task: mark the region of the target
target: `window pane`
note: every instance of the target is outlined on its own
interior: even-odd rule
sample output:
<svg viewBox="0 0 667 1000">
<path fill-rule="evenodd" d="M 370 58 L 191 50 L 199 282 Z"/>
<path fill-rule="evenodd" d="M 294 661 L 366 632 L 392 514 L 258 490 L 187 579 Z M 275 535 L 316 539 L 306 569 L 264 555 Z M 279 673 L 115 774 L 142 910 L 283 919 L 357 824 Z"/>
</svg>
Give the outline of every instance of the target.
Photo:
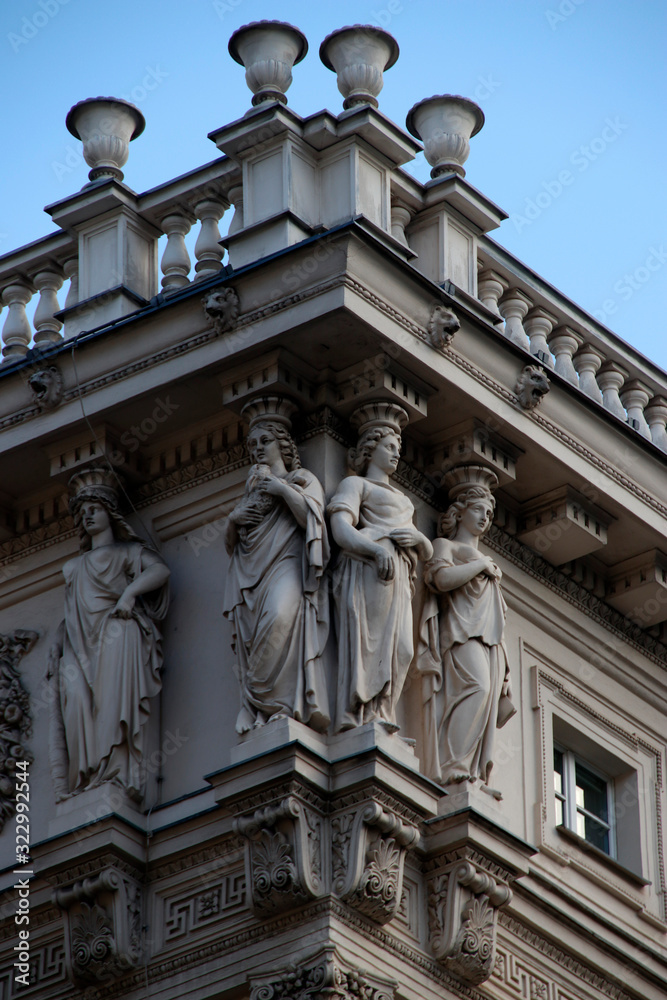
<svg viewBox="0 0 667 1000">
<path fill-rule="evenodd" d="M 554 789 L 557 794 L 562 795 L 563 793 L 563 753 L 555 748 L 554 751 Z"/>
<path fill-rule="evenodd" d="M 555 803 L 556 826 L 563 825 L 564 821 L 563 814 L 563 803 L 560 799 L 556 798 Z"/>
<path fill-rule="evenodd" d="M 609 830 L 590 817 L 585 817 L 578 813 L 577 816 L 577 832 L 589 843 L 608 854 L 610 853 L 609 838 Z"/>
<path fill-rule="evenodd" d="M 576 761 L 576 801 L 577 807 L 583 808 L 606 823 L 608 822 L 608 793 L 607 782 L 592 773 L 580 763 Z M 587 834 L 585 839 L 590 839 Z"/>
</svg>

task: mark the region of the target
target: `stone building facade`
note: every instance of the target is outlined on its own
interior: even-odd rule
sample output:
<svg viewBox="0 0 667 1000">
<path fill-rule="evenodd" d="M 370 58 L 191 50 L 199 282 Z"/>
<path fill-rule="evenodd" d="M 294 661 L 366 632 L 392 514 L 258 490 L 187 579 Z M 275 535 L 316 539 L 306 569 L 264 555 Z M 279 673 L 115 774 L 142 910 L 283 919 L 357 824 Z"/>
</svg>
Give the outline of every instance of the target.
<svg viewBox="0 0 667 1000">
<path fill-rule="evenodd" d="M 484 123 L 480 108 L 451 94 L 421 102 L 408 115 L 409 134 L 377 110 L 383 71 L 399 54 L 391 37 L 376 28 L 345 29 L 324 40 L 320 57 L 337 73 L 345 110 L 302 118 L 285 103 L 291 70 L 308 48 L 300 31 L 270 21 L 238 30 L 229 44 L 255 95 L 249 114 L 209 135 L 221 155 L 202 167 L 138 195 L 122 181 L 129 143 L 143 128 L 142 114 L 122 101 L 94 98 L 71 109 L 67 126 L 83 143 L 91 183 L 48 209 L 59 231 L 0 258 L 0 288 L 6 312 L 0 373 L 0 709 L 1 1000 L 70 998 L 436 1000 L 458 997 L 527 1000 L 659 1000 L 667 990 L 664 844 L 667 575 L 667 376 L 490 238 L 507 216 L 464 179 L 468 141 Z M 422 147 L 434 170 L 424 186 L 403 169 Z M 197 226 L 194 270 L 184 239 Z M 25 310 L 38 295 L 32 325 Z"/>
</svg>

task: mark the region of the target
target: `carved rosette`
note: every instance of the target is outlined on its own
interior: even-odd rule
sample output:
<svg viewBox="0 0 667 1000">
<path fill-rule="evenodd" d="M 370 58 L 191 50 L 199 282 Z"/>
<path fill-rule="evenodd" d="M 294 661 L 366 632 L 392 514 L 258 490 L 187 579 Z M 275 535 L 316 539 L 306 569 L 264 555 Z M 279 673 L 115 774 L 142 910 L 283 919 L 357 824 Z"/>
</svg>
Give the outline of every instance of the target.
<svg viewBox="0 0 667 1000">
<path fill-rule="evenodd" d="M 352 812 L 339 813 L 332 818 L 332 840 L 333 892 L 348 904 L 379 924 L 385 924 L 395 916 L 400 905 L 402 895 L 404 864 L 407 851 L 415 845 L 419 837 L 418 827 L 405 821 L 376 802 L 365 803 Z"/>
<path fill-rule="evenodd" d="M 33 631 L 17 630 L 9 634 L 0 634 L 0 832 L 6 821 L 16 812 L 16 778 L 15 765 L 18 760 L 32 762 L 32 756 L 26 748 L 26 742 L 31 734 L 31 721 L 29 696 L 22 683 L 18 670 L 19 661 L 35 644 L 39 635 Z"/>
<path fill-rule="evenodd" d="M 113 867 L 109 867 L 99 874 L 54 891 L 54 902 L 64 912 L 66 960 L 68 975 L 75 985 L 82 988 L 95 984 L 99 985 L 120 977 L 137 966 L 142 959 L 141 918 L 141 889 L 138 883 Z"/>
<path fill-rule="evenodd" d="M 298 965 L 293 964 L 277 975 L 251 981 L 250 1000 L 394 1000 L 396 984 L 362 972 L 358 970 L 344 967 L 332 946 L 315 957 Z"/>
<path fill-rule="evenodd" d="M 323 892 L 321 845 L 322 841 L 321 821 L 317 814 L 294 796 L 290 794 L 276 804 L 260 808 L 250 815 L 234 820 L 234 830 L 245 839 L 247 885 L 250 889 L 252 909 L 259 916 L 269 916 L 319 897 Z"/>
<path fill-rule="evenodd" d="M 506 884 L 468 861 L 458 861 L 446 871 L 436 876 L 429 884 L 429 919 L 431 947 L 436 957 L 456 978 L 467 984 L 480 984 L 490 977 L 494 967 L 497 920 L 498 909 L 511 901 L 512 892 Z"/>
</svg>

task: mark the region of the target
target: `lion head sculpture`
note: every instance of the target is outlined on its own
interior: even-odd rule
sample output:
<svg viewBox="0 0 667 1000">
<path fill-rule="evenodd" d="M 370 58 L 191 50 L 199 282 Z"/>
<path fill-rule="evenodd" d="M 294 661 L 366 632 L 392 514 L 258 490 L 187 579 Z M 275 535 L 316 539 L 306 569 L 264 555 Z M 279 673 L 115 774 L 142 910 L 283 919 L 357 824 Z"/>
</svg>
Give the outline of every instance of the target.
<svg viewBox="0 0 667 1000">
<path fill-rule="evenodd" d="M 538 405 L 542 398 L 550 390 L 550 382 L 544 370 L 537 365 L 527 365 L 523 369 L 517 380 L 514 390 L 521 408 L 532 410 Z"/>
<path fill-rule="evenodd" d="M 222 333 L 232 329 L 235 325 L 239 314 L 239 298 L 234 289 L 228 287 L 212 291 L 202 300 L 206 316 L 211 322 L 217 333 Z"/>
<path fill-rule="evenodd" d="M 62 401 L 63 387 L 62 374 L 56 365 L 50 365 L 33 372 L 29 378 L 28 383 L 33 392 L 38 406 L 40 410 L 52 410 Z"/>
<path fill-rule="evenodd" d="M 442 349 L 448 346 L 451 342 L 455 333 L 460 327 L 460 321 L 453 311 L 449 308 L 443 305 L 436 305 L 433 309 L 427 329 L 428 331 L 431 343 L 436 349 Z"/>
</svg>

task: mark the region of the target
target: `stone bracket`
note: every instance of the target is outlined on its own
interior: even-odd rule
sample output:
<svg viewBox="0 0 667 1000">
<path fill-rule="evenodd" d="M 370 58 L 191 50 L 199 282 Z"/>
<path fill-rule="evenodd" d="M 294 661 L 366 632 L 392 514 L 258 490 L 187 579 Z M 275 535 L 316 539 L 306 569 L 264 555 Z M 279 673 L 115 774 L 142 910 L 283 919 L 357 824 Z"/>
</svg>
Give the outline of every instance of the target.
<svg viewBox="0 0 667 1000">
<path fill-rule="evenodd" d="M 56 889 L 53 896 L 54 903 L 63 911 L 65 923 L 65 940 L 66 964 L 69 977 L 75 985 L 83 988 L 94 984 L 101 985 L 119 977 L 138 966 L 142 958 L 142 893 L 140 885 L 112 866 L 97 875 L 76 882 L 66 888 Z"/>
<path fill-rule="evenodd" d="M 513 893 L 505 883 L 479 868 L 468 860 L 458 860 L 429 883 L 429 918 L 431 947 L 437 959 L 452 974 L 464 983 L 479 984 L 489 978 L 494 968 L 498 909 L 510 902 Z"/>
<path fill-rule="evenodd" d="M 234 831 L 245 840 L 246 875 L 253 911 L 260 916 L 266 916 L 297 906 L 320 896 L 324 890 L 322 871 L 322 823 L 319 816 L 293 795 L 288 795 L 277 804 L 260 808 L 250 815 L 234 820 Z"/>
<path fill-rule="evenodd" d="M 356 811 L 340 813 L 332 818 L 333 892 L 350 905 L 378 923 L 385 924 L 396 915 L 401 901 L 405 858 L 408 850 L 415 846 L 419 838 L 418 828 L 386 810 L 377 802 L 363 803 Z"/>
</svg>

